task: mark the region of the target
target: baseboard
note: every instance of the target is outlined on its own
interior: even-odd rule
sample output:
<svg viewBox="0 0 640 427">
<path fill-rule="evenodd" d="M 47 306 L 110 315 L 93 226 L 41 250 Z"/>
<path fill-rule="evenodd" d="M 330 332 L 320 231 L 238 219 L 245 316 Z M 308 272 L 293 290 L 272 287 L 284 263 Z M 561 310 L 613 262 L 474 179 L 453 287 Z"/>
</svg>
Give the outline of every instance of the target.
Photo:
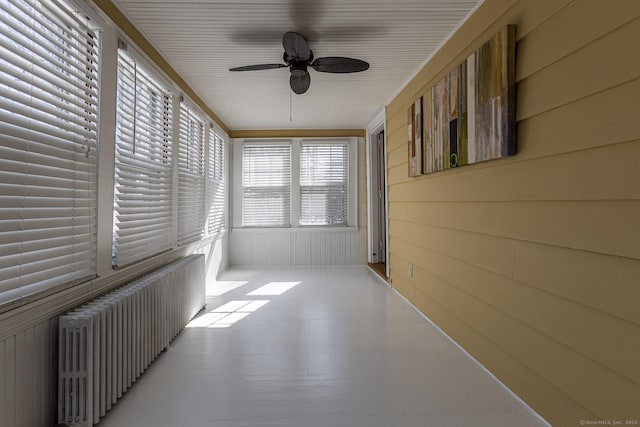
<svg viewBox="0 0 640 427">
<path fill-rule="evenodd" d="M 516 394 L 500 380 L 495 375 L 476 359 L 466 350 L 423 313 L 418 308 L 399 292 L 388 283 L 386 284 L 403 300 L 420 315 L 440 333 L 444 336 L 462 352 L 475 364 L 485 372 L 491 378 L 509 394 L 524 406 L 530 414 L 537 418 L 547 426 L 551 427 L 551 424 L 547 421 Z M 372 274 L 383 280 L 376 273 L 372 271 Z"/>
</svg>

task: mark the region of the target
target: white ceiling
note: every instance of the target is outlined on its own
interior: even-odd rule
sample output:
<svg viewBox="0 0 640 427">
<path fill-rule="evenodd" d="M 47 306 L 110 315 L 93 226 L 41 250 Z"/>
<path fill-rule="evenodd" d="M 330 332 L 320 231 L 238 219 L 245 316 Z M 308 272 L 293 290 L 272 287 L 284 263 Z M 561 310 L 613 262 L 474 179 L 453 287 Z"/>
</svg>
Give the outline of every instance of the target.
<svg viewBox="0 0 640 427">
<path fill-rule="evenodd" d="M 185 80 L 230 129 L 345 129 L 366 127 L 376 114 L 439 46 L 480 0 L 217 0 L 114 0 L 116 4 L 143 33 Z M 229 68 L 245 65 L 282 62 L 283 49 L 280 37 L 287 31 L 297 31 L 307 38 L 315 57 L 330 56 L 345 56 L 361 59 L 370 63 L 370 69 L 362 73 L 348 74 L 319 73 L 311 69 L 311 86 L 307 93 L 300 95 L 290 94 L 288 68 L 247 72 L 229 72 Z"/>
</svg>

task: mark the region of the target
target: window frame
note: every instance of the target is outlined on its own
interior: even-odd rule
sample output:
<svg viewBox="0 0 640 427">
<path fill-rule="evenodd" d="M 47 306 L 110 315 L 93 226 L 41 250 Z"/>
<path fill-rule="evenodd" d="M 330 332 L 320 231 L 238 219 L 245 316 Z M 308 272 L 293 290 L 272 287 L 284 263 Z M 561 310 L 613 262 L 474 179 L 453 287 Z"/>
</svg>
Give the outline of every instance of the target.
<svg viewBox="0 0 640 427">
<path fill-rule="evenodd" d="M 180 104 L 178 111 L 174 111 L 174 118 L 178 124 L 174 136 L 175 145 L 177 152 L 174 156 L 177 166 L 177 214 L 176 218 L 177 228 L 177 246 L 183 246 L 204 239 L 206 235 L 206 220 L 207 214 L 206 210 L 207 162 L 207 151 L 210 143 L 209 138 L 209 122 L 203 112 L 189 99 L 182 95 L 180 99 Z M 181 202 L 186 195 L 190 199 L 196 197 L 195 203 L 200 207 L 200 212 L 195 214 L 184 208 L 186 204 Z M 201 128 L 196 132 L 201 134 L 198 140 L 193 139 L 192 126 Z M 183 135 L 183 118 L 186 119 L 187 131 L 187 140 L 182 139 Z M 185 223 L 185 216 L 196 222 L 196 224 Z M 186 154 L 184 148 L 188 149 Z M 195 148 L 196 152 L 191 151 Z"/>
<path fill-rule="evenodd" d="M 13 213 L 6 218 L 7 243 L 3 257 L 21 259 L 2 271 L 10 273 L 0 291 L 0 306 L 17 301 L 32 301 L 35 295 L 43 295 L 86 282 L 98 274 L 97 248 L 99 160 L 97 154 L 101 148 L 100 129 L 103 46 L 101 34 L 104 23 L 70 0 L 50 7 L 33 6 L 33 1 L 16 7 L 6 14 L 17 27 L 22 27 L 26 31 L 10 30 L 2 37 L 13 40 L 12 53 L 1 59 L 9 65 L 4 73 L 13 82 L 3 100 L 5 111 L 9 112 L 5 121 L 7 137 L 5 148 L 13 151 L 11 156 L 3 157 L 4 162 L 13 162 L 11 169 L 3 168 L 7 176 L 4 209 L 16 211 L 10 199 L 24 198 L 33 206 L 17 206 L 23 214 L 18 237 L 10 225 Z M 19 189 L 10 175 L 18 165 L 22 166 L 20 172 L 24 177 Z M 24 50 L 30 50 L 34 55 L 23 55 Z M 31 36 L 34 31 L 38 33 L 37 39 Z M 22 152 L 25 158 L 17 160 Z M 82 247 L 91 248 L 75 252 Z M 31 222 L 26 229 L 24 222 Z M 32 234 L 25 239 L 26 232 Z"/>
<path fill-rule="evenodd" d="M 300 164 L 298 189 L 299 193 L 299 204 L 300 214 L 298 220 L 301 227 L 345 227 L 349 225 L 349 202 L 351 197 L 351 193 L 349 183 L 349 178 L 350 170 L 349 163 L 350 153 L 348 141 L 316 141 L 302 140 L 300 143 L 300 151 L 299 160 Z M 303 185 L 302 181 L 303 179 L 303 152 L 305 147 L 313 147 L 315 146 L 327 147 L 336 146 L 341 147 L 344 151 L 346 155 L 345 161 L 345 179 L 344 184 L 334 184 L 332 187 L 343 186 L 346 193 L 345 210 L 343 217 L 344 222 L 338 223 L 303 223 L 304 214 L 303 209 L 303 196 L 305 193 L 305 189 L 309 189 L 313 187 L 321 188 L 326 186 L 327 196 L 331 192 L 329 187 L 333 185 L 320 185 L 316 183 L 315 185 Z"/>
<path fill-rule="evenodd" d="M 208 142 L 205 148 L 206 156 L 206 207 L 205 211 L 206 219 L 206 236 L 211 237 L 219 236 L 225 232 L 228 226 L 228 216 L 227 218 L 229 180 L 228 165 L 229 150 L 228 146 L 229 138 L 213 121 L 208 128 Z M 215 202 L 222 202 L 222 206 L 215 206 Z M 221 156 L 218 160 L 218 151 Z M 218 142 L 220 146 L 218 150 Z"/>
<path fill-rule="evenodd" d="M 233 181 L 232 185 L 234 197 L 232 201 L 232 228 L 237 229 L 271 229 L 276 228 L 287 229 L 326 230 L 331 229 L 342 230 L 358 228 L 358 200 L 360 196 L 358 189 L 359 174 L 358 161 L 359 138 L 355 137 L 319 137 L 313 138 L 262 139 L 258 138 L 244 139 L 240 138 L 233 141 L 232 151 L 233 175 Z M 290 213 L 291 223 L 290 227 L 266 227 L 244 226 L 243 221 L 243 189 L 242 185 L 243 157 L 243 147 L 247 144 L 257 144 L 281 144 L 286 143 L 291 144 L 291 192 Z M 315 143 L 324 144 L 331 143 L 347 145 L 348 165 L 348 202 L 347 223 L 343 225 L 336 224 L 306 225 L 300 224 L 301 210 L 300 177 L 300 163 L 301 145 Z"/>
<path fill-rule="evenodd" d="M 168 190 L 170 201 L 168 208 L 169 224 L 170 228 L 175 220 L 172 207 L 175 197 L 173 189 L 173 164 L 176 153 L 174 143 L 176 137 L 174 124 L 176 95 L 174 86 L 168 80 L 161 76 L 152 64 L 141 54 L 127 42 L 119 37 L 118 44 L 117 60 L 119 69 L 120 53 L 130 58 L 126 58 L 135 64 L 134 71 L 143 73 L 142 81 L 148 81 L 156 85 L 155 89 L 162 89 L 165 93 L 154 94 L 159 98 L 164 98 L 163 107 L 157 111 L 166 110 L 165 103 L 169 106 L 170 116 L 165 118 L 166 132 L 168 132 L 168 138 L 158 137 L 164 141 L 162 151 L 166 153 L 166 164 L 165 168 L 168 175 Z M 125 257 L 122 262 L 118 263 L 115 251 L 116 241 L 116 209 L 118 180 L 114 178 L 113 222 L 112 264 L 113 268 L 118 268 L 138 262 L 169 250 L 174 246 L 172 236 L 167 234 L 165 244 L 161 249 L 135 257 Z M 113 173 L 115 178 L 117 171 L 118 157 L 117 153 L 119 148 L 118 141 L 118 124 L 117 120 L 119 116 L 118 109 L 119 105 L 116 97 L 115 111 L 116 115 L 116 129 L 114 145 L 116 154 Z M 118 72 L 116 72 L 115 81 L 116 96 L 118 93 L 118 83 L 119 79 Z M 158 168 L 152 165 L 147 167 L 147 171 L 156 173 Z M 134 151 L 132 157 L 137 156 Z M 138 101 L 133 104 L 137 107 Z M 137 70 L 138 66 L 142 70 Z M 143 115 L 148 113 L 143 111 Z"/>
<path fill-rule="evenodd" d="M 234 167 L 234 176 L 237 176 L 236 182 L 240 185 L 237 188 L 239 192 L 235 193 L 237 196 L 234 200 L 239 201 L 240 222 L 243 228 L 290 228 L 292 225 L 292 208 L 294 201 L 292 197 L 292 190 L 294 183 L 293 165 L 294 151 L 292 146 L 289 140 L 253 140 L 242 143 L 239 152 L 233 157 L 239 159 L 238 168 Z M 284 223 L 271 225 L 244 225 L 244 192 L 245 188 L 244 181 L 244 148 L 250 146 L 266 146 L 281 147 L 285 146 L 289 147 L 289 220 L 288 224 Z"/>
</svg>

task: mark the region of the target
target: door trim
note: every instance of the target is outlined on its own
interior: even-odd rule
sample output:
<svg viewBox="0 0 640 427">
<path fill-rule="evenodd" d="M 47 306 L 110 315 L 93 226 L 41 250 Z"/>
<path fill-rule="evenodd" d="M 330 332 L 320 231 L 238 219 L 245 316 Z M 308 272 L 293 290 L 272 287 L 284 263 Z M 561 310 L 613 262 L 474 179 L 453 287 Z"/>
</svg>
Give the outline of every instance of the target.
<svg viewBox="0 0 640 427">
<path fill-rule="evenodd" d="M 368 217 L 367 226 L 367 258 L 368 262 L 372 262 L 375 242 L 373 242 L 374 228 L 372 225 L 373 211 L 375 207 L 372 197 L 375 183 L 372 178 L 372 158 L 373 142 L 375 142 L 375 137 L 380 131 L 384 131 L 385 138 L 383 150 L 384 170 L 384 181 L 385 219 L 385 250 L 386 276 L 389 277 L 389 242 L 388 219 L 388 198 L 387 155 L 387 149 L 386 140 L 387 136 L 386 127 L 386 108 L 384 108 L 374 118 L 366 130 L 366 149 L 367 175 L 367 213 Z"/>
</svg>

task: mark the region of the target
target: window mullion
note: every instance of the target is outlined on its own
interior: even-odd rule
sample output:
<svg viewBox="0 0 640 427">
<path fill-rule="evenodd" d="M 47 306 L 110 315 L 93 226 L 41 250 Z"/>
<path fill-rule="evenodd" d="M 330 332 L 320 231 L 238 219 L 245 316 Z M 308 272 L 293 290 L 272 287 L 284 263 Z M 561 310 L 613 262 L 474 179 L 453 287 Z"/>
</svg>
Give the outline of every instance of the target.
<svg viewBox="0 0 640 427">
<path fill-rule="evenodd" d="M 206 179 L 205 170 L 205 141 L 205 123 L 190 107 L 187 101 L 183 101 L 180 110 L 180 117 L 178 178 L 179 182 L 178 195 L 178 244 L 185 244 L 203 237 L 205 230 L 205 183 Z"/>
<path fill-rule="evenodd" d="M 178 222 L 177 220 L 179 212 L 178 200 L 179 200 L 179 155 L 174 155 L 171 160 L 172 168 L 172 207 L 171 205 L 172 217 L 171 230 L 170 237 L 171 247 L 177 246 L 178 236 Z M 173 153 L 179 153 L 180 135 L 180 124 L 181 120 L 179 112 L 181 104 L 182 96 L 173 96 L 171 100 L 174 114 L 172 116 L 172 147 Z"/>
<path fill-rule="evenodd" d="M 214 184 L 212 179 L 215 165 L 214 164 L 211 153 L 215 153 L 215 147 L 211 147 L 215 142 L 215 138 L 213 135 L 213 124 L 210 123 L 205 126 L 204 155 L 205 163 L 204 178 L 205 176 L 204 185 L 205 209 L 206 218 L 205 225 L 205 233 L 208 237 L 211 233 L 210 221 L 213 219 L 210 216 L 211 207 L 213 203 L 213 191 Z"/>
<path fill-rule="evenodd" d="M 300 167 L 301 163 L 300 154 L 301 153 L 300 140 L 298 138 L 292 142 L 291 171 L 291 227 L 300 227 L 301 206 L 300 179 Z"/>
</svg>

